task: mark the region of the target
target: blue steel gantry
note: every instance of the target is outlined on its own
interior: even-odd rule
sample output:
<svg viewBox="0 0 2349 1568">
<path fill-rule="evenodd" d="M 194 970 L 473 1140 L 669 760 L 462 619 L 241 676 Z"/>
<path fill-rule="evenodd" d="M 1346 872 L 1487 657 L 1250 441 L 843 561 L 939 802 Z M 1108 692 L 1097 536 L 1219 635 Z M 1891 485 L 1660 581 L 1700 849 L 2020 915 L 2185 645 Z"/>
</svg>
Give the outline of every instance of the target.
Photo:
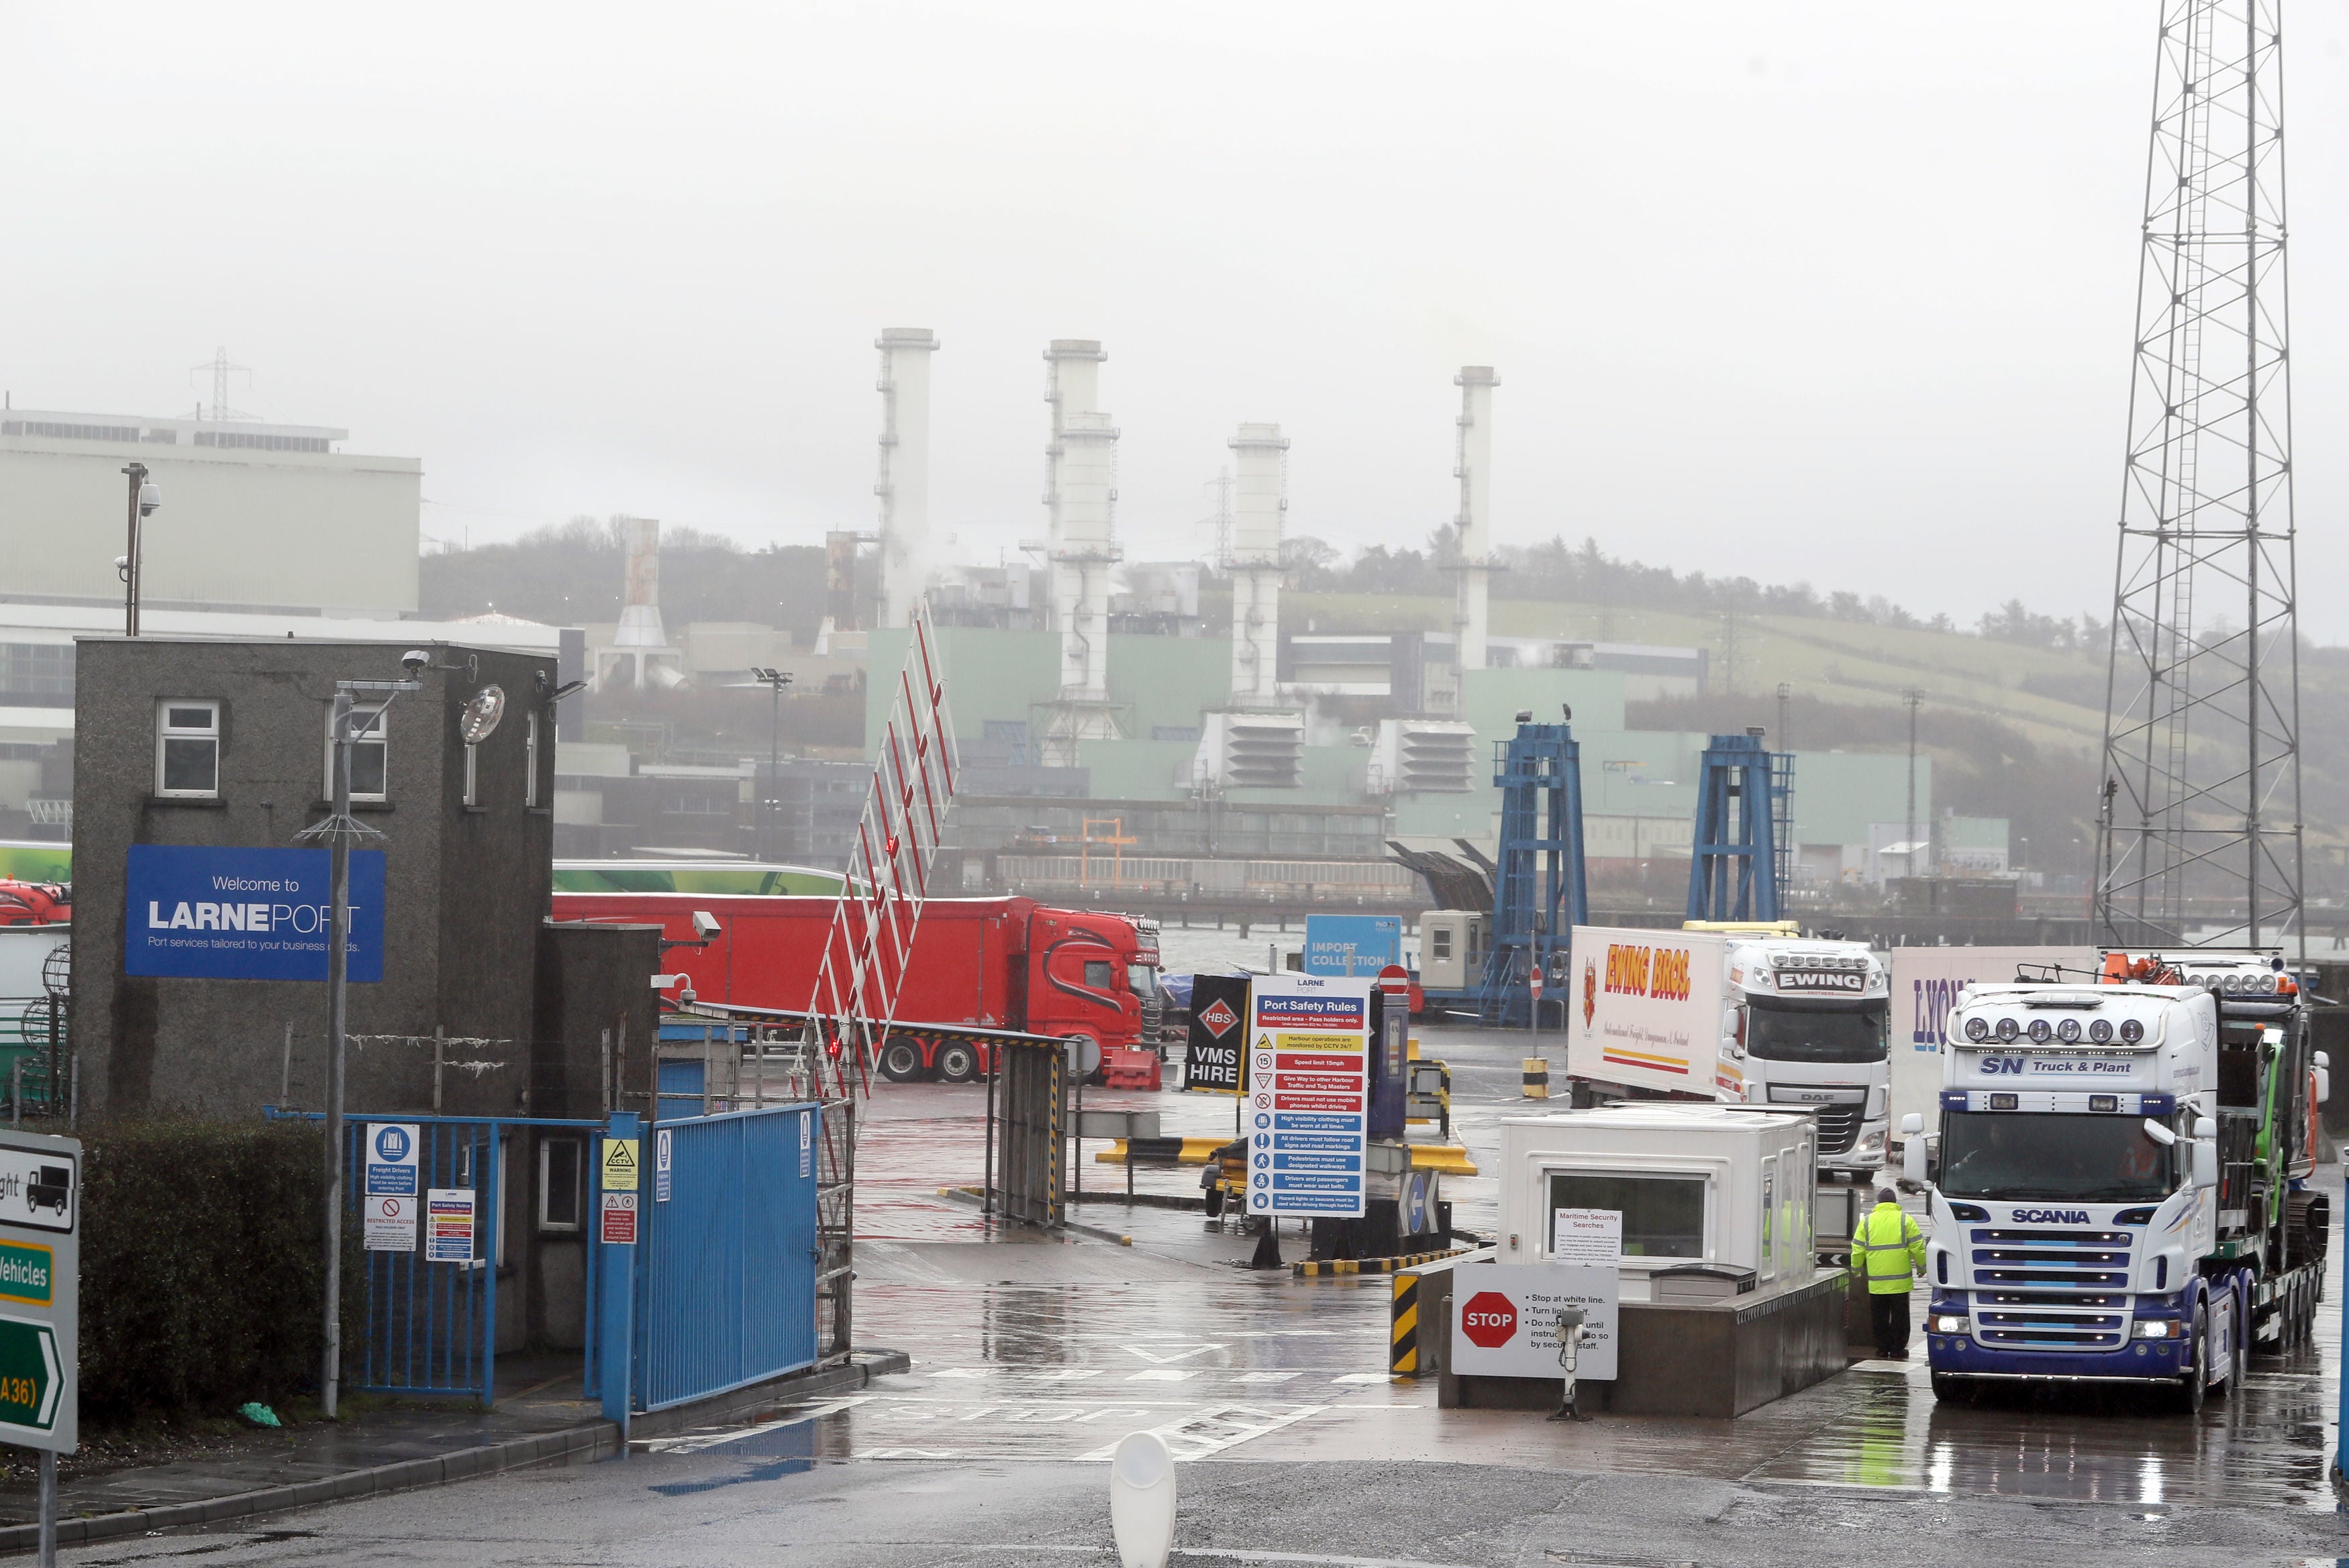
<svg viewBox="0 0 2349 1568">
<path fill-rule="evenodd" d="M 1533 724 L 1522 714 L 1515 738 L 1495 745 L 1495 783 L 1503 792 L 1492 935 L 1481 984 L 1474 1001 L 1481 1021 L 1489 1026 L 1522 1027 L 1531 1021 L 1530 977 L 1537 963 L 1552 990 L 1561 988 L 1571 928 L 1588 922 L 1578 749 L 1568 724 Z"/>
<path fill-rule="evenodd" d="M 1782 918 L 1781 892 L 1790 880 L 1792 755 L 1764 750 L 1757 729 L 1742 735 L 1713 735 L 1702 756 L 1687 919 L 1693 922 L 1774 922 Z"/>
</svg>

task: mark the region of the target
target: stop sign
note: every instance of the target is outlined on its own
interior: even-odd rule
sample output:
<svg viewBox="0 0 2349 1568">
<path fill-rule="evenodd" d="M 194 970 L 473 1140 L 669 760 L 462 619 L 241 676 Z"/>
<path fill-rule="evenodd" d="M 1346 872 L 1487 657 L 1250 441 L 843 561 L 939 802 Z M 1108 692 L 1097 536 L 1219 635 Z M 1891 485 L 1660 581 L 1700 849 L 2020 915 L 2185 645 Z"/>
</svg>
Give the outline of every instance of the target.
<svg viewBox="0 0 2349 1568">
<path fill-rule="evenodd" d="M 1463 1308 L 1463 1331 L 1469 1339 L 1483 1348 L 1495 1349 L 1506 1345 L 1514 1336 L 1517 1322 L 1516 1310 L 1508 1297 L 1497 1292 L 1484 1291 L 1472 1297 Z"/>
</svg>

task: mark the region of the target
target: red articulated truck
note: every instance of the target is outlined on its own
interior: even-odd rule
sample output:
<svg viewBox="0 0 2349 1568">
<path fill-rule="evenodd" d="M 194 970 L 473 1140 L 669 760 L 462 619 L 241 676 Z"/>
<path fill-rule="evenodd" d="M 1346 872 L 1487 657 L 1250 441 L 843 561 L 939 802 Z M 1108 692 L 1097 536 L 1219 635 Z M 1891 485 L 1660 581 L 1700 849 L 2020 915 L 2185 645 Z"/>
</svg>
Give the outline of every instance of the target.
<svg viewBox="0 0 2349 1568">
<path fill-rule="evenodd" d="M 878 1065 L 884 1076 L 900 1083 L 931 1076 L 956 1083 L 975 1078 L 987 1069 L 985 1044 L 932 1032 L 960 1027 L 1008 1029 L 1061 1037 L 1087 1036 L 1104 1050 L 1155 1048 L 1164 1011 L 1156 923 L 1112 913 L 1058 909 L 1021 897 L 930 900 L 925 904 L 890 1035 L 883 1043 Z M 698 999 L 800 1012 L 809 1009 L 836 907 L 833 898 L 699 894 L 556 892 L 553 896 L 554 919 L 659 924 L 675 945 L 662 962 L 669 972 L 683 974 Z M 697 911 L 716 918 L 719 932 L 701 946 L 692 919 Z"/>
</svg>

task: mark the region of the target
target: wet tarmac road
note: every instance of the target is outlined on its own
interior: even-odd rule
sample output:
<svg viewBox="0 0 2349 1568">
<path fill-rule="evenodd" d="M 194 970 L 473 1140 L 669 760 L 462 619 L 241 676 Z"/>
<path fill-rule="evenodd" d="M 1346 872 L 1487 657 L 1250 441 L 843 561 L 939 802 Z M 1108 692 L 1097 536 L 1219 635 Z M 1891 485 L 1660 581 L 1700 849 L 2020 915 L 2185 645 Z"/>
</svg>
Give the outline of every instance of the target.
<svg viewBox="0 0 2349 1568">
<path fill-rule="evenodd" d="M 2113 1394 L 1946 1407 L 1934 1399 L 1922 1363 L 1854 1370 L 1732 1422 L 1606 1417 L 1574 1426 L 1521 1412 L 1437 1410 L 1433 1389 L 1385 1377 L 1388 1289 L 1381 1278 L 1306 1282 L 1242 1268 L 1253 1242 L 1178 1210 L 1086 1202 L 1077 1212 L 1133 1243 L 992 1232 L 977 1210 L 937 1195 L 980 1175 L 983 1089 L 910 1085 L 880 1090 L 860 1148 L 859 1342 L 909 1350 L 914 1368 L 849 1397 L 642 1445 L 626 1462 L 517 1473 L 459 1488 L 309 1511 L 251 1530 L 122 1542 L 66 1554 L 91 1567 L 203 1554 L 222 1563 L 612 1564 L 616 1568 L 736 1563 L 888 1568 L 932 1564 L 1110 1563 L 1103 1458 L 1127 1430 L 1158 1429 L 1184 1461 L 1177 1568 L 1286 1563 L 1372 1568 L 1886 1564 L 2349 1563 L 2349 1531 L 2325 1480 L 2342 1334 L 2337 1300 L 2325 1303 L 2315 1349 L 2289 1361 L 2255 1359 L 2245 1387 L 2190 1420 Z M 1456 1134 L 1480 1160 L 1491 1154 L 1502 1115 L 1541 1109 L 1516 1096 L 1523 1037 L 1428 1031 L 1425 1052 L 1453 1063 Z M 1087 1104 L 1159 1109 L 1167 1133 L 1217 1134 L 1232 1125 L 1226 1099 L 1092 1093 Z M 1489 1231 L 1494 1184 L 1482 1177 L 1446 1182 L 1459 1224 Z M 1143 1171 L 1143 1191 L 1195 1193 L 1196 1171 Z M 1122 1190 L 1123 1171 L 1088 1163 L 1087 1187 Z"/>
<path fill-rule="evenodd" d="M 1081 1460 L 1103 1451 L 1102 1429 L 1147 1425 L 1185 1456 L 1268 1461 L 1416 1460 L 2139 1505 L 2245 1503 L 2331 1511 L 2335 1502 L 2326 1477 L 2341 1341 L 2338 1293 L 2323 1305 L 2315 1350 L 2253 1360 L 2244 1386 L 2192 1419 L 2167 1412 L 2156 1397 L 2120 1391 L 2003 1396 L 1959 1406 L 1935 1400 L 1923 1359 L 1852 1371 L 1732 1422 L 1612 1418 L 1568 1428 L 1515 1412 L 1436 1410 L 1433 1385 L 1394 1384 L 1383 1377 L 1389 1290 L 1383 1279 L 1303 1281 L 1239 1269 L 1252 1244 L 1188 1212 L 1088 1202 L 1076 1210 L 1087 1222 L 1133 1235 L 1133 1246 L 989 1234 L 978 1212 L 937 1198 L 936 1188 L 979 1179 L 982 1089 L 905 1085 L 879 1094 L 861 1149 L 859 1339 L 912 1349 L 916 1367 L 817 1421 L 820 1451 L 843 1457 Z M 1424 1029 L 1422 1052 L 1452 1065 L 1455 1138 L 1488 1164 L 1502 1117 L 1544 1109 L 1517 1093 L 1525 1036 Z M 1227 1098 L 1089 1092 L 1087 1105 L 1159 1109 L 1166 1134 L 1217 1134 L 1231 1126 Z M 1490 1234 L 1495 1183 L 1484 1178 L 1446 1180 L 1458 1225 Z M 1142 1171 L 1142 1191 L 1194 1193 L 1196 1171 Z M 1086 1181 L 1098 1191 L 1122 1188 L 1123 1171 L 1087 1161 Z"/>
</svg>

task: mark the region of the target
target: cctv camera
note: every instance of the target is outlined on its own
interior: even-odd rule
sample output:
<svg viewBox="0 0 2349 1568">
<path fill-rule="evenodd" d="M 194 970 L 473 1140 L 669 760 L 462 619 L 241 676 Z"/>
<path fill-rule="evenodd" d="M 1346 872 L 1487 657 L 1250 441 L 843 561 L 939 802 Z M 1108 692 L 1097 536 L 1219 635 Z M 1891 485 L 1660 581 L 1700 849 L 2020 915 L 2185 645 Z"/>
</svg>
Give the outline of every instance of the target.
<svg viewBox="0 0 2349 1568">
<path fill-rule="evenodd" d="M 698 938 L 705 942 L 714 940 L 720 932 L 719 922 L 710 913 L 704 911 L 694 911 L 691 916 L 692 925 Z"/>
<path fill-rule="evenodd" d="M 404 675 L 411 678 L 419 677 L 430 663 L 429 653 L 423 650 L 409 650 L 401 655 L 400 662 Z"/>
</svg>

